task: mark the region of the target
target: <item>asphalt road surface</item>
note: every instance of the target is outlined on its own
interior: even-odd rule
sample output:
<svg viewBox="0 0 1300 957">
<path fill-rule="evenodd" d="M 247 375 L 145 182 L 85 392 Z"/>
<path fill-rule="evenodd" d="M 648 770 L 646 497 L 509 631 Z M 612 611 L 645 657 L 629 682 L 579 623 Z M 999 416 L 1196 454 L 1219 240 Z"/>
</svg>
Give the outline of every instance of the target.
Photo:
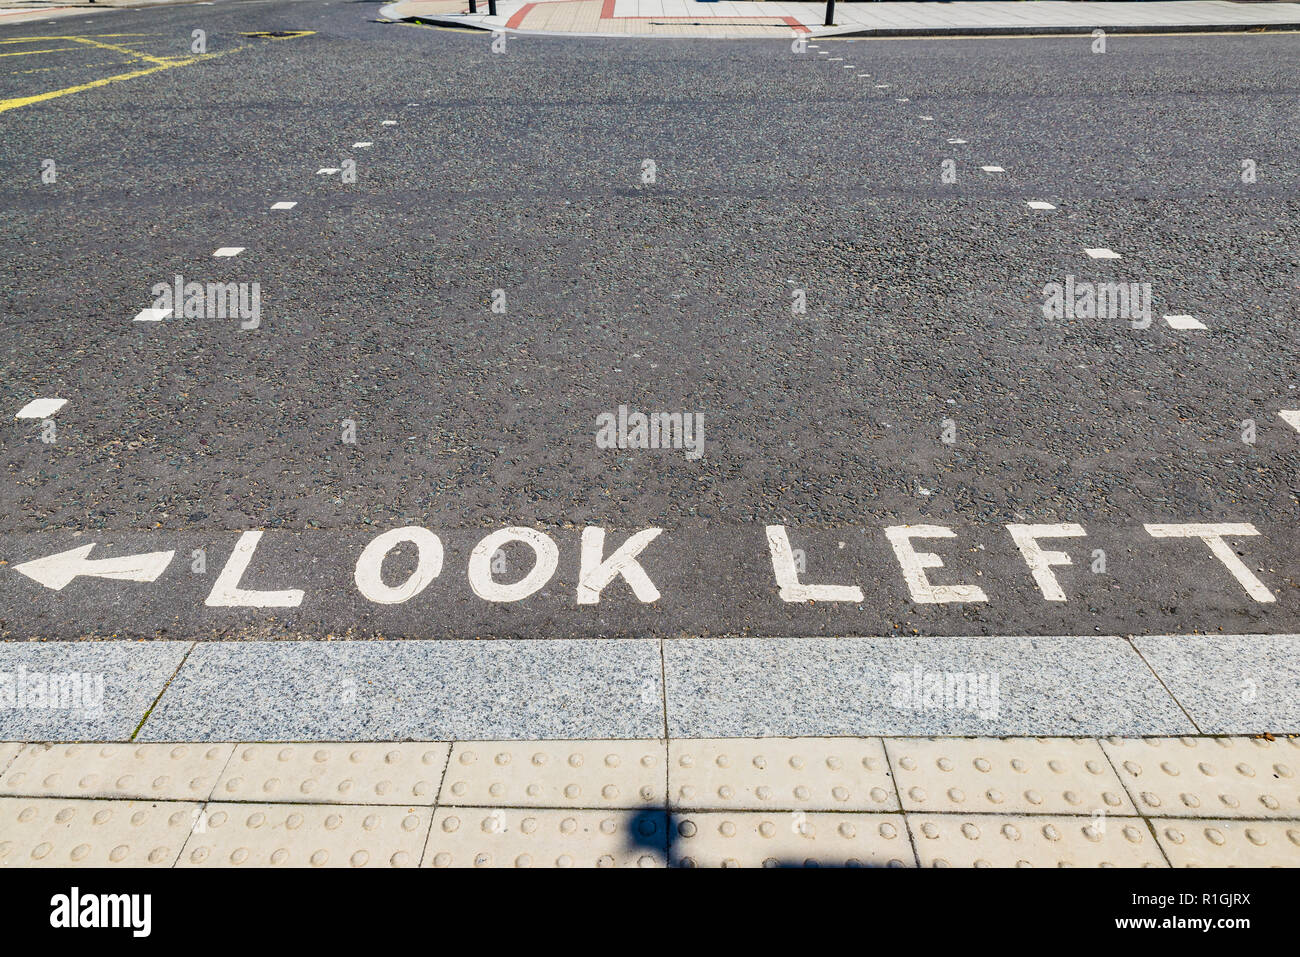
<svg viewBox="0 0 1300 957">
<path fill-rule="evenodd" d="M 486 34 L 378 21 L 377 3 L 262 0 L 156 8 L 0 28 L 0 635 L 7 637 L 483 637 L 1300 632 L 1300 413 L 1295 366 L 1300 315 L 1300 35 L 1111 37 L 1103 54 L 1086 38 L 822 41 L 799 53 L 786 41 L 613 41 L 512 37 L 498 54 Z M 636 413 L 670 413 L 657 448 L 639 448 Z M 1091 311 L 1079 291 L 1119 282 L 1130 296 Z M 225 315 L 187 283 L 237 284 Z M 1077 309 L 1047 316 L 1053 282 L 1071 290 Z"/>
</svg>

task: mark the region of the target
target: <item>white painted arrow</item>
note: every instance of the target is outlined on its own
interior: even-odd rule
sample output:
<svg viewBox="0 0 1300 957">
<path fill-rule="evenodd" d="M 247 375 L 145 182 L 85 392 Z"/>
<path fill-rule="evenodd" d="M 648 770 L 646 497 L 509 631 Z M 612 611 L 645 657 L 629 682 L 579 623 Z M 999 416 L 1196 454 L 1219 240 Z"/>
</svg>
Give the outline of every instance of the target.
<svg viewBox="0 0 1300 957">
<path fill-rule="evenodd" d="M 94 560 L 87 557 L 96 543 L 90 544 L 13 566 L 15 570 L 53 590 L 61 590 L 77 576 L 89 576 L 130 581 L 151 582 L 157 579 L 168 566 L 174 555 L 175 551 L 157 552 Z"/>
</svg>

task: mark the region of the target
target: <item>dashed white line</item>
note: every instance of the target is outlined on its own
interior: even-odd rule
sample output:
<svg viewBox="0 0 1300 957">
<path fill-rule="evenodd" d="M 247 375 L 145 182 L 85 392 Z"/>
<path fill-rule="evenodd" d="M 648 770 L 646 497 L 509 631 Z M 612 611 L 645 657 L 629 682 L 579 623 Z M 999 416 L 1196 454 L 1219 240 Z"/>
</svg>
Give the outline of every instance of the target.
<svg viewBox="0 0 1300 957">
<path fill-rule="evenodd" d="M 393 125 L 397 125 L 397 120 L 387 119 L 382 121 L 382 125 L 389 126 Z"/>
<path fill-rule="evenodd" d="M 355 142 L 352 146 L 353 149 L 363 148 L 367 148 L 372 147 L 373 143 L 369 141 L 358 141 L 360 142 Z"/>
<path fill-rule="evenodd" d="M 144 321 L 160 321 L 171 316 L 174 310 L 170 308 L 145 308 L 132 319 L 137 322 Z"/>
<path fill-rule="evenodd" d="M 923 121 L 933 121 L 934 117 L 930 115 L 919 115 L 919 119 Z"/>
<path fill-rule="evenodd" d="M 222 247 L 213 252 L 213 256 L 216 257 L 228 258 L 237 256 L 245 250 L 245 247 Z"/>
<path fill-rule="evenodd" d="M 1090 258 L 1099 259 L 1118 259 L 1122 258 L 1121 254 L 1115 252 L 1107 248 L 1086 248 L 1085 251 Z"/>
<path fill-rule="evenodd" d="M 281 201 L 273 204 L 270 208 L 273 210 L 287 210 L 292 209 L 297 205 L 297 201 Z"/>
<path fill-rule="evenodd" d="M 15 418 L 20 419 L 45 419 L 53 415 L 66 404 L 67 400 L 62 398 L 38 398 L 31 401 L 18 411 Z"/>
<path fill-rule="evenodd" d="M 982 166 L 981 170 L 988 173 L 1001 173 L 1005 172 L 1005 169 L 999 166 Z"/>
<path fill-rule="evenodd" d="M 1028 201 L 1027 206 L 1032 209 L 1039 210 L 1053 210 L 1057 209 L 1054 205 L 1044 201 Z"/>
<path fill-rule="evenodd" d="M 1165 320 L 1171 328 L 1181 330 L 1204 330 L 1207 328 L 1204 324 L 1194 317 L 1190 315 L 1165 315 Z"/>
<path fill-rule="evenodd" d="M 317 175 L 332 175 L 339 172 L 339 168 L 322 168 L 317 170 Z"/>
<path fill-rule="evenodd" d="M 968 142 L 964 139 L 958 138 L 948 138 L 947 143 L 955 145 L 960 144 L 965 144 Z"/>
</svg>

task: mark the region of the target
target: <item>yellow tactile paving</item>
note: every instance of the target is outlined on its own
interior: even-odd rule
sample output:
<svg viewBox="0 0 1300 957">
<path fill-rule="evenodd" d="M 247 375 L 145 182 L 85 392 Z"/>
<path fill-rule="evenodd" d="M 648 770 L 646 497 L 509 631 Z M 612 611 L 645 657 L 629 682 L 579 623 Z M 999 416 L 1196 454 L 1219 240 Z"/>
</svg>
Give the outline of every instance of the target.
<svg viewBox="0 0 1300 957">
<path fill-rule="evenodd" d="M 414 804 L 431 806 L 436 800 L 450 745 L 442 743 L 395 743 L 391 744 L 253 744 L 237 746 L 212 795 L 216 800 L 392 805 Z"/>
<path fill-rule="evenodd" d="M 168 800 L 206 800 L 235 748 L 230 744 L 95 744 L 67 745 L 31 744 L 18 756 L 0 777 L 0 795 Z"/>
<path fill-rule="evenodd" d="M 890 739 L 886 743 L 905 810 L 929 812 L 1025 814 L 1044 813 L 1089 814 L 1099 811 L 1110 814 L 1135 814 L 1134 807 L 1097 741 L 1090 739 L 912 739 Z"/>
<path fill-rule="evenodd" d="M 1139 812 L 1150 816 L 1300 818 L 1300 739 L 1238 738 L 1184 738 L 1104 739 L 1101 744 L 1137 804 Z"/>
<path fill-rule="evenodd" d="M 665 797 L 665 742 L 647 740 L 639 741 L 575 742 L 461 742 L 454 745 L 439 803 L 463 806 L 562 808 L 631 808 L 649 805 L 663 808 Z"/>
<path fill-rule="evenodd" d="M 753 739 L 675 740 L 670 743 L 669 792 L 673 808 L 760 810 L 783 808 L 802 810 L 878 811 L 899 809 L 881 740 L 872 738 L 804 739 Z"/>
<path fill-rule="evenodd" d="M 842 866 L 1300 866 L 1300 803 L 1295 790 L 1296 741 L 1246 738 L 1041 739 L 839 737 L 835 738 L 327 744 L 0 744 L 0 865 L 303 866 Z"/>
<path fill-rule="evenodd" d="M 778 813 L 744 812 L 699 812 L 674 814 L 670 829 L 670 858 L 676 867 L 848 867 L 915 866 L 916 861 L 902 815 L 844 813 L 793 812 Z"/>
<path fill-rule="evenodd" d="M 908 814 L 907 820 L 922 867 L 1087 867 L 1112 866 L 1127 867 L 1168 867 L 1146 824 L 1141 818 L 1100 818 L 1057 816 L 1010 816 L 924 815 Z"/>
<path fill-rule="evenodd" d="M 1164 819 L 1155 824 L 1157 840 L 1174 867 L 1300 867 L 1300 822 L 1187 819 Z"/>
<path fill-rule="evenodd" d="M 171 867 L 199 815 L 201 804 L 185 802 L 98 800 L 71 800 L 59 798 L 0 798 L 0 867 Z"/>
<path fill-rule="evenodd" d="M 176 866 L 184 867 L 392 867 L 415 866 L 419 860 L 432 811 L 426 807 L 213 803 L 202 809 Z"/>
</svg>

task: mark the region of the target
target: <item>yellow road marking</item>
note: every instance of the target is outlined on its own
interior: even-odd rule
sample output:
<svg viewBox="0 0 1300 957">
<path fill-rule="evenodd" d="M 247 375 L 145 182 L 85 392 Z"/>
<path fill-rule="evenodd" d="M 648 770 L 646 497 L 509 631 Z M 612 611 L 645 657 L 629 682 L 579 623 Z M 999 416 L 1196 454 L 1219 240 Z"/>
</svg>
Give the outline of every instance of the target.
<svg viewBox="0 0 1300 957">
<path fill-rule="evenodd" d="M 130 55 L 140 60 L 158 65 L 170 64 L 179 58 L 171 57 L 158 57 L 125 48 L 118 45 L 103 43 L 92 39 L 81 37 L 73 37 L 75 41 L 82 44 Z"/>
<path fill-rule="evenodd" d="M 0 44 L 5 44 L 29 42 L 46 42 L 52 40 L 72 40 L 82 38 L 78 36 L 39 36 L 37 37 L 13 38 L 0 40 Z M 128 37 L 160 36 L 157 34 L 101 34 L 97 35 L 86 35 L 97 37 L 101 39 L 110 39 Z"/>
<path fill-rule="evenodd" d="M 0 100 L 0 113 L 56 98 L 105 86 L 112 83 L 144 76 L 164 70 L 215 58 L 250 48 L 250 44 L 215 53 L 195 56 L 184 59 L 161 59 L 147 56 L 106 44 L 91 43 L 91 45 L 129 54 L 157 64 L 144 69 L 102 78 L 62 89 L 34 95 Z M 309 35 L 315 31 L 305 31 L 283 39 L 289 39 Z M 74 40 L 85 38 L 67 37 Z"/>
<path fill-rule="evenodd" d="M 7 53 L 0 53 L 0 57 L 8 57 L 24 55 L 32 55 L 46 53 L 61 52 L 78 49 L 78 47 L 66 47 L 64 48 L 55 48 L 43 50 L 37 50 L 19 51 Z"/>
</svg>

